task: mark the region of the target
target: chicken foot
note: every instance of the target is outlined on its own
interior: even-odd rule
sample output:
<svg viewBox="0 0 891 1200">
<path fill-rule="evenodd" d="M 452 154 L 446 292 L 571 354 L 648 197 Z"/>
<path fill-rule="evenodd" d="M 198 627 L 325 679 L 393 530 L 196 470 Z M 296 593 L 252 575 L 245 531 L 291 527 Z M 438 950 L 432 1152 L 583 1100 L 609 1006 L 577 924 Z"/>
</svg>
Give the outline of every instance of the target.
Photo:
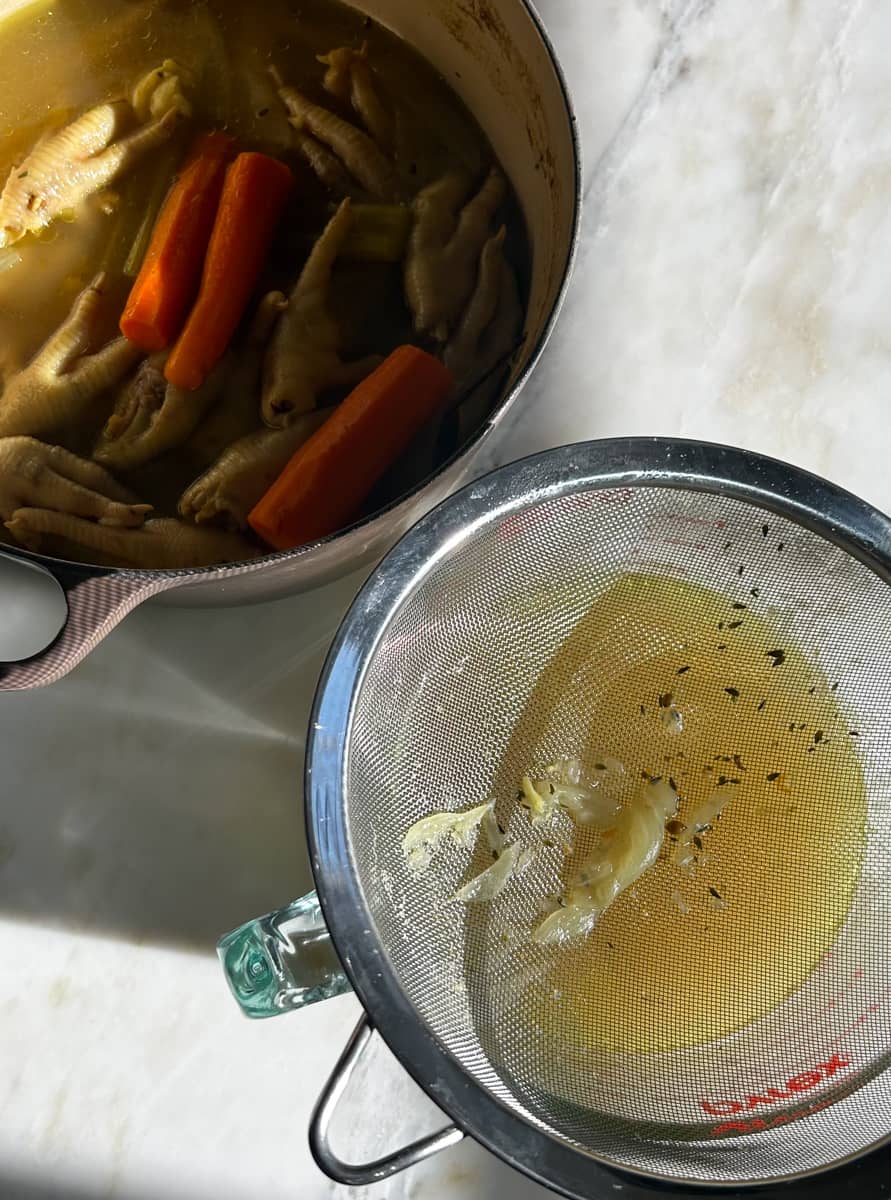
<svg viewBox="0 0 891 1200">
<path fill-rule="evenodd" d="M 103 292 L 104 276 L 100 274 L 76 299 L 68 316 L 27 366 L 9 378 L 0 397 L 0 437 L 14 435 L 45 436 L 66 425 L 75 425 L 96 415 L 96 402 L 126 374 L 141 355 L 139 349 L 123 338 L 116 338 L 95 353 L 88 353 L 95 336 Z"/>
<path fill-rule="evenodd" d="M 443 361 L 456 378 L 450 406 L 457 409 L 457 444 L 462 444 L 477 428 L 490 410 L 502 378 L 502 372 L 496 368 L 505 363 L 515 349 L 523 315 L 516 278 L 503 253 L 505 230 L 503 226 L 484 245 L 480 255 L 477 283 L 460 320 L 442 353 Z M 454 420 L 447 410 L 423 428 L 388 476 L 389 489 L 394 495 L 407 491 L 434 469 L 445 421 Z"/>
<path fill-rule="evenodd" d="M 180 445 L 189 437 L 208 409 L 218 398 L 224 385 L 226 369 L 221 362 L 198 389 L 189 391 L 175 387 L 164 378 L 163 367 L 166 356 L 165 352 L 144 360 L 131 380 L 125 385 L 93 451 L 93 459 L 115 470 L 124 471 L 133 469 Z"/>
<path fill-rule="evenodd" d="M 350 47 L 340 47 L 317 57 L 318 61 L 327 67 L 323 82 L 324 89 L 343 102 L 351 105 L 379 147 L 392 155 L 394 143 L 394 128 L 393 119 L 376 87 L 373 72 L 368 62 L 368 46 L 365 42 L 358 51 Z"/>
<path fill-rule="evenodd" d="M 41 551 L 47 538 L 60 541 L 66 551 L 80 557 L 84 550 L 92 551 L 104 561 L 146 569 L 179 569 L 248 560 L 262 553 L 257 547 L 237 534 L 218 529 L 200 528 L 169 518 L 151 519 L 139 528 L 114 528 L 65 513 L 54 512 L 43 508 L 23 507 L 15 511 L 4 524 L 17 541 L 31 549 Z"/>
<path fill-rule="evenodd" d="M 247 333 L 244 345 L 237 354 L 224 359 L 225 380 L 222 397 L 189 438 L 188 447 L 202 463 L 209 464 L 215 461 L 228 446 L 257 429 L 260 422 L 259 391 L 264 353 L 272 331 L 279 317 L 288 305 L 284 293 L 273 291 L 264 296 L 259 303 Z"/>
<path fill-rule="evenodd" d="M 522 319 L 522 311 L 516 279 L 513 271 L 504 258 L 503 249 L 506 231 L 503 225 L 484 245 L 480 255 L 477 283 L 463 314 L 443 352 L 443 361 L 456 378 L 456 395 L 465 394 L 470 387 L 487 376 L 513 349 Z"/>
<path fill-rule="evenodd" d="M 14 244 L 27 234 L 40 230 L 64 213 L 74 211 L 87 196 L 104 188 L 151 150 L 167 140 L 180 119 L 180 112 L 175 108 L 127 133 L 126 128 L 134 119 L 133 109 L 127 101 L 114 101 L 91 109 L 65 127 L 41 138 L 22 162 L 13 167 L 0 196 L 0 248 Z"/>
<path fill-rule="evenodd" d="M 178 508 L 180 515 L 199 524 L 222 519 L 231 527 L 246 529 L 249 513 L 273 483 L 296 451 L 327 418 L 332 409 L 315 411 L 305 414 L 284 429 L 262 429 L 252 432 L 229 446 L 214 464 L 183 493 Z"/>
<path fill-rule="evenodd" d="M 139 526 L 152 506 L 135 502 L 135 498 L 101 467 L 58 446 L 46 444 L 30 437 L 0 437 L 0 518 L 7 520 L 18 509 L 31 506 L 93 519 L 105 526 Z"/>
<path fill-rule="evenodd" d="M 474 290 L 482 248 L 489 238 L 491 222 L 505 195 L 505 181 L 500 172 L 492 168 L 478 191 L 467 200 L 472 187 L 471 178 L 464 171 L 452 171 L 419 192 L 412 204 L 414 219 L 409 239 L 404 272 L 405 293 L 417 332 L 430 335 L 444 343 Z"/>
<path fill-rule="evenodd" d="M 303 130 L 295 129 L 294 136 L 299 149 L 325 188 L 336 197 L 341 198 L 349 195 L 356 190 L 354 181 L 341 161 L 325 144 Z"/>
<path fill-rule="evenodd" d="M 315 104 L 292 86 L 285 84 L 273 68 L 272 75 L 280 97 L 289 114 L 289 122 L 299 133 L 298 146 L 325 183 L 342 188 L 345 179 L 334 167 L 338 161 L 367 192 L 380 199 L 390 201 L 398 199 L 399 187 L 394 166 L 387 155 L 369 134 L 320 105 Z"/>
<path fill-rule="evenodd" d="M 134 88 L 131 97 L 131 104 L 138 119 L 143 122 L 162 117 L 171 111 L 176 111 L 180 116 L 188 118 L 192 115 L 192 107 L 183 90 L 183 70 L 174 60 L 166 59 L 159 67 L 153 69 L 143 76 Z"/>
<path fill-rule="evenodd" d="M 459 388 L 460 401 L 458 405 L 459 441 L 463 443 L 478 427 L 492 407 L 498 389 L 503 386 L 503 371 L 497 368 L 506 366 L 520 344 L 524 312 L 515 273 L 509 264 L 502 259 L 497 279 L 498 295 L 494 317 L 483 327 L 476 345 L 475 357 L 467 361 Z M 462 327 L 464 336 L 471 337 L 473 318 L 469 305 Z M 481 265 L 481 276 L 478 292 L 489 286 Z M 484 302 L 481 297 L 476 314 L 484 310 Z"/>
<path fill-rule="evenodd" d="M 381 363 L 381 357 L 374 354 L 346 364 L 339 353 L 339 329 L 327 306 L 327 296 L 332 268 L 351 224 L 350 201 L 345 199 L 320 235 L 303 268 L 274 331 L 264 365 L 261 411 L 263 420 L 271 427 L 280 428 L 314 407 L 320 394 L 328 389 L 353 387 Z"/>
</svg>

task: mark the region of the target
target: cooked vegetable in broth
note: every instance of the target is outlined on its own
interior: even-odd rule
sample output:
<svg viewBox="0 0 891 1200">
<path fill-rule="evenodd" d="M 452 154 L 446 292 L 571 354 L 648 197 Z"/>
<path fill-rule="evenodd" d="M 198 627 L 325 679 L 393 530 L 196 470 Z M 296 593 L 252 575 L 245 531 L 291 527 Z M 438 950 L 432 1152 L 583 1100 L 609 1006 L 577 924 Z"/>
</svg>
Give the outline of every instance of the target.
<svg viewBox="0 0 891 1200">
<path fill-rule="evenodd" d="M 429 64 L 395 36 L 336 0 L 271 0 L 258 15 L 231 0 L 126 0 L 64 0 L 58 5 L 31 4 L 0 22 L 6 72 L 0 80 L 0 519 L 4 538 L 32 550 L 104 565 L 175 568 L 239 561 L 334 533 L 418 483 L 481 423 L 522 338 L 527 248 L 522 218 L 510 185 L 474 118 Z"/>
</svg>

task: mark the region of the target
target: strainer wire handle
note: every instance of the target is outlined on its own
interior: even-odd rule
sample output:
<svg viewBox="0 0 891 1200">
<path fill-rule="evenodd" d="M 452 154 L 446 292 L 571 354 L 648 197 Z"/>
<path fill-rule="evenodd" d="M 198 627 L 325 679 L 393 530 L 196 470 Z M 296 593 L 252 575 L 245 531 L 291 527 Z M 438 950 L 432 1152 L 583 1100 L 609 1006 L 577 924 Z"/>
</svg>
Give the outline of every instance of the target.
<svg viewBox="0 0 891 1200">
<path fill-rule="evenodd" d="M 309 1133 L 310 1149 L 317 1164 L 328 1177 L 339 1183 L 352 1186 L 367 1185 L 394 1175 L 461 1141 L 465 1134 L 454 1125 L 448 1125 L 411 1143 L 407 1146 L 368 1163 L 351 1164 L 342 1160 L 330 1146 L 330 1124 L 337 1106 L 374 1031 L 367 1014 L 363 1014 L 321 1094 L 311 1118 Z"/>
</svg>

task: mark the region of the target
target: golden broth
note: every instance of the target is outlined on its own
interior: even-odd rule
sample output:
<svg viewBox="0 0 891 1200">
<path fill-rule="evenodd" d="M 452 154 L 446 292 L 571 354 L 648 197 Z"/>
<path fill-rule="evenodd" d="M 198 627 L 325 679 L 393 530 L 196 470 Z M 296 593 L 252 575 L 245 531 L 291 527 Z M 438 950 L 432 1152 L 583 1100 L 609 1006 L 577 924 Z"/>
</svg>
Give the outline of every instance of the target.
<svg viewBox="0 0 891 1200">
<path fill-rule="evenodd" d="M 562 706 L 583 700 L 588 742 L 575 750 L 590 771 L 605 754 L 619 759 L 627 770 L 619 792 L 627 804 L 644 775 L 671 778 L 680 796 L 678 817 L 655 865 L 609 907 L 592 933 L 580 943 L 551 950 L 552 966 L 526 991 L 517 1017 L 539 1029 L 545 1039 L 591 1051 L 664 1052 L 720 1038 L 770 1012 L 798 987 L 832 944 L 850 906 L 864 846 L 866 795 L 854 737 L 835 697 L 834 683 L 796 649 L 778 621 L 690 582 L 628 573 L 601 594 L 547 666 L 514 733 L 507 757 L 513 762 L 525 736 L 527 749 Z M 694 844 L 696 862 L 686 871 L 672 861 L 680 823 L 717 790 L 729 796 L 721 814 Z M 596 843 L 596 835 L 579 833 L 565 871 L 566 883 Z M 675 709 L 682 716 L 683 730 L 666 717 Z"/>
</svg>

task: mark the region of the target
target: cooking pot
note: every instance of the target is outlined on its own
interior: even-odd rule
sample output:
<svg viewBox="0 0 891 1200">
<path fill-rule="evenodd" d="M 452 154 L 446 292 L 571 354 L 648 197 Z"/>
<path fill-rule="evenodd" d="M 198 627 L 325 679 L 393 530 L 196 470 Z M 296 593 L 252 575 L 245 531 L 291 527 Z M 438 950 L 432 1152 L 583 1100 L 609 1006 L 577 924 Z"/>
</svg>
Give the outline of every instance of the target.
<svg viewBox="0 0 891 1200">
<path fill-rule="evenodd" d="M 21 650 L 0 640 L 0 690 L 14 690 L 52 683 L 70 670 L 134 607 L 153 596 L 180 605 L 222 605 L 267 601 L 321 585 L 375 560 L 414 522 L 467 478 L 480 451 L 516 398 L 550 335 L 565 289 L 577 239 L 581 195 L 579 153 L 574 117 L 564 78 L 538 18 L 527 0 L 429 0 L 423 5 L 397 0 L 357 0 L 355 6 L 414 45 L 441 73 L 476 116 L 516 189 L 524 212 L 531 249 L 530 290 L 524 340 L 497 404 L 473 437 L 425 481 L 393 504 L 338 534 L 285 553 L 271 554 L 244 564 L 176 571 L 94 568 L 6 547 L 0 581 L 7 607 L 4 620 L 13 632 L 34 613 L 28 600 L 37 569 L 50 593 L 42 594 L 51 628 L 41 647 L 55 634 L 48 648 L 37 654 L 27 632 Z M 7 589 L 7 582 L 16 570 L 20 578 Z M 20 623 L 11 609 L 17 604 Z"/>
</svg>

